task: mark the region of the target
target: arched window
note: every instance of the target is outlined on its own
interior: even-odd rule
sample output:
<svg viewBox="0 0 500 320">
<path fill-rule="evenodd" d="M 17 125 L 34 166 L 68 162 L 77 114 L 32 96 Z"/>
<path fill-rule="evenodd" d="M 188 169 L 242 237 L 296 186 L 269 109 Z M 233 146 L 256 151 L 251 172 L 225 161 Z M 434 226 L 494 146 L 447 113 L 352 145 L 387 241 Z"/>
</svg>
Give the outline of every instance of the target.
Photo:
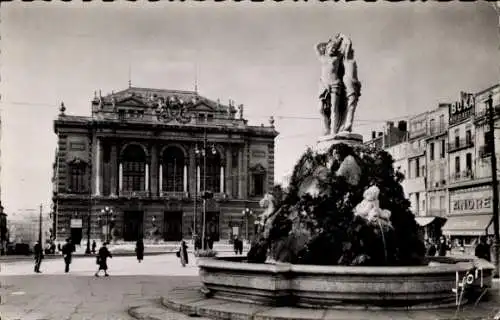
<svg viewBox="0 0 500 320">
<path fill-rule="evenodd" d="M 87 169 L 87 164 L 79 160 L 75 160 L 69 164 L 69 181 L 68 188 L 70 193 L 83 193 L 88 191 L 88 181 L 86 173 Z"/>
<path fill-rule="evenodd" d="M 204 175 L 203 156 L 200 160 L 200 189 L 202 190 L 211 191 L 216 193 L 220 192 L 220 186 L 221 164 L 221 158 L 218 152 L 214 149 L 207 148 L 206 163 L 206 178 Z M 206 185 L 204 185 L 204 179 L 206 179 Z"/>
<path fill-rule="evenodd" d="M 145 190 L 145 177 L 146 155 L 142 147 L 137 145 L 128 145 L 122 154 L 123 176 L 123 191 L 141 191 Z"/>
<path fill-rule="evenodd" d="M 184 192 L 184 173 L 185 159 L 183 151 L 177 147 L 169 147 L 164 150 L 162 157 L 163 163 L 162 180 L 162 190 L 168 192 Z"/>
</svg>

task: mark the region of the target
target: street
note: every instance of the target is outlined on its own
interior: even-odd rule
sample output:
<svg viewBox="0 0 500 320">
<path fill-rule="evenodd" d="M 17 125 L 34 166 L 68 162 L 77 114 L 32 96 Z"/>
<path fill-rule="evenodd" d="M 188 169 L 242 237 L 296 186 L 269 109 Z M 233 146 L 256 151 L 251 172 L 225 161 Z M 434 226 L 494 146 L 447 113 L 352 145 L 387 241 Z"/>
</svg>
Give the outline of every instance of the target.
<svg viewBox="0 0 500 320">
<path fill-rule="evenodd" d="M 153 256 L 146 256 L 142 263 L 138 263 L 135 257 L 117 257 L 110 259 L 108 264 L 110 277 L 94 277 L 97 266 L 93 257 L 82 257 L 74 258 L 69 274 L 64 274 L 64 263 L 62 259 L 44 260 L 41 267 L 42 274 L 33 273 L 33 262 L 23 261 L 1 264 L 0 276 L 1 288 L 0 318 L 12 320 L 19 319 L 25 320 L 56 319 L 80 320 L 87 319 L 119 320 L 133 319 L 126 313 L 129 307 L 159 298 L 163 294 L 176 287 L 195 286 L 199 284 L 197 269 L 194 256 L 189 256 L 190 264 L 183 268 L 174 254 Z"/>
</svg>

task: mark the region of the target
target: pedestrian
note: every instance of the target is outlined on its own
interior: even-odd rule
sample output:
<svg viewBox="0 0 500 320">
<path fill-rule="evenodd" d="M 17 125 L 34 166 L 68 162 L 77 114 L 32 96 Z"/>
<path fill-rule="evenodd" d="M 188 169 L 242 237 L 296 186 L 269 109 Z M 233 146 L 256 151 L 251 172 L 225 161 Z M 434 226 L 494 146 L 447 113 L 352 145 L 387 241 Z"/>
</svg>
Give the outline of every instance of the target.
<svg viewBox="0 0 500 320">
<path fill-rule="evenodd" d="M 102 269 L 103 270 L 106 277 L 110 275 L 107 272 L 108 267 L 107 264 L 107 257 L 112 258 L 112 256 L 106 246 L 107 242 L 104 242 L 99 250 L 99 251 L 96 258 L 96 263 L 100 266 L 95 274 L 96 277 L 99 277 L 99 273 Z"/>
<path fill-rule="evenodd" d="M 180 261 L 183 267 L 185 267 L 186 264 L 188 264 L 188 254 L 187 249 L 188 247 L 185 241 L 183 240 L 182 240 L 178 251 L 177 254 L 177 255 L 180 259 Z"/>
<path fill-rule="evenodd" d="M 438 255 L 441 256 L 446 256 L 446 253 L 449 248 L 449 247 L 444 236 L 441 236 L 440 239 L 440 241 L 438 245 Z"/>
<path fill-rule="evenodd" d="M 43 257 L 44 257 L 42 247 L 40 242 L 38 241 L 37 241 L 34 247 L 34 257 L 35 261 L 34 272 L 39 273 L 41 273 L 40 268 Z"/>
<path fill-rule="evenodd" d="M 68 273 L 69 271 L 69 267 L 72 261 L 72 254 L 75 250 L 70 238 L 68 238 L 62 248 L 62 253 L 64 258 L 65 266 L 65 273 Z"/>
<path fill-rule="evenodd" d="M 479 240 L 479 244 L 476 246 L 475 251 L 475 256 L 479 258 L 484 259 L 488 261 L 492 261 L 491 260 L 490 246 L 487 244 L 486 237 L 482 236 L 481 236 Z"/>
<path fill-rule="evenodd" d="M 242 255 L 243 247 L 243 240 L 239 239 L 238 240 L 238 249 L 239 255 Z"/>
<path fill-rule="evenodd" d="M 239 246 L 238 236 L 236 236 L 238 235 L 234 236 L 233 248 L 235 253 L 236 256 L 238 254 Z"/>
<path fill-rule="evenodd" d="M 95 254 L 96 252 L 96 244 L 95 240 L 93 240 L 92 247 L 92 254 Z"/>
<path fill-rule="evenodd" d="M 436 255 L 437 251 L 437 249 L 435 245 L 433 240 L 427 240 L 427 251 L 426 255 L 432 257 Z"/>
<path fill-rule="evenodd" d="M 138 262 L 141 263 L 141 262 L 144 258 L 144 246 L 143 239 L 138 239 L 136 243 L 136 247 L 135 250 Z"/>
</svg>

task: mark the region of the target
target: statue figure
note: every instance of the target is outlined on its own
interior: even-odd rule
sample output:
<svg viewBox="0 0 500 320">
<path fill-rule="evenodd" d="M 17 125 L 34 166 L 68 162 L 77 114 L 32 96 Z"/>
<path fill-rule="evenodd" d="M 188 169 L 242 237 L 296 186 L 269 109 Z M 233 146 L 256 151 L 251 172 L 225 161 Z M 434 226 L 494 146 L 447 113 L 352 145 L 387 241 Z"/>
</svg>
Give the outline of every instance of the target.
<svg viewBox="0 0 500 320">
<path fill-rule="evenodd" d="M 388 226 L 392 227 L 391 220 L 390 222 L 391 212 L 380 208 L 378 198 L 380 193 L 380 189 L 376 186 L 370 186 L 363 194 L 364 198 L 362 202 L 357 205 L 354 210 L 354 215 L 359 216 L 365 219 L 370 222 L 378 222 Z"/>
<path fill-rule="evenodd" d="M 315 47 L 321 63 L 320 92 L 320 112 L 323 116 L 324 128 L 324 135 L 334 135 L 342 131 L 351 132 L 354 115 L 360 94 L 361 85 L 357 77 L 357 66 L 354 56 L 354 52 L 351 40 L 343 34 L 338 34 L 327 42 L 320 43 Z"/>
</svg>

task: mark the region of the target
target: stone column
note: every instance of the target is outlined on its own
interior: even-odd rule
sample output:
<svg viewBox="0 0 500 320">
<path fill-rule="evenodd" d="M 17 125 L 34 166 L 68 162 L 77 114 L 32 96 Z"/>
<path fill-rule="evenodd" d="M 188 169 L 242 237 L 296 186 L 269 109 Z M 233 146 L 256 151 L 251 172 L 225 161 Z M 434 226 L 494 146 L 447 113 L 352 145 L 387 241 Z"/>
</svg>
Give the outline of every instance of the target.
<svg viewBox="0 0 500 320">
<path fill-rule="evenodd" d="M 184 192 L 188 192 L 188 172 L 187 165 L 184 165 L 183 170 L 183 190 Z"/>
<path fill-rule="evenodd" d="M 154 196 L 158 196 L 158 152 L 157 145 L 153 143 L 151 150 L 151 165 L 150 170 L 151 176 L 150 174 L 151 180 L 150 185 L 151 195 Z"/>
<path fill-rule="evenodd" d="M 111 163 L 111 174 L 110 185 L 111 183 L 110 190 L 111 196 L 113 197 L 117 195 L 117 173 L 118 169 L 117 165 L 118 165 L 117 151 L 117 147 L 114 141 L 111 145 L 110 159 Z"/>
<path fill-rule="evenodd" d="M 224 193 L 224 180 L 225 182 L 224 177 L 225 179 L 224 171 L 224 167 L 225 166 L 221 165 L 220 170 L 220 193 Z"/>
<path fill-rule="evenodd" d="M 147 162 L 145 165 L 145 191 L 149 191 L 149 165 Z"/>
<path fill-rule="evenodd" d="M 231 146 L 228 146 L 226 150 L 226 167 L 225 174 L 226 172 L 225 183 L 225 192 L 229 197 L 233 197 L 232 190 L 232 151 Z"/>
<path fill-rule="evenodd" d="M 242 155 L 243 155 L 242 164 L 242 179 L 241 179 L 243 186 L 242 184 L 242 189 L 243 199 L 246 199 L 248 196 L 248 147 L 246 143 L 244 144 Z"/>
<path fill-rule="evenodd" d="M 95 142 L 94 164 L 95 168 L 95 175 L 94 184 L 95 182 L 94 191 L 94 195 L 96 196 L 100 196 L 101 192 L 100 191 L 101 171 L 101 148 L 100 141 L 96 136 L 94 140 Z"/>
<path fill-rule="evenodd" d="M 240 199 L 244 198 L 243 193 L 243 150 L 240 148 L 238 151 L 238 180 L 237 178 L 238 184 L 238 198 Z"/>
<path fill-rule="evenodd" d="M 120 160 L 119 167 L 119 193 L 120 195 L 123 190 L 123 165 Z"/>
<path fill-rule="evenodd" d="M 189 165 L 188 169 L 190 170 L 188 176 L 189 181 L 188 186 L 189 188 L 190 196 L 193 197 L 196 191 L 197 172 L 196 157 L 194 150 L 194 149 L 191 145 L 190 148 L 188 152 L 189 160 Z"/>
<path fill-rule="evenodd" d="M 199 194 L 201 190 L 200 175 L 201 175 L 200 168 L 201 167 L 197 166 L 196 175 L 197 187 L 197 191 Z"/>
<path fill-rule="evenodd" d="M 159 166 L 159 189 L 160 197 L 163 190 L 163 163 L 161 162 Z"/>
<path fill-rule="evenodd" d="M 97 138 L 97 150 L 98 154 L 97 163 L 97 175 L 98 179 L 97 184 L 97 191 L 96 195 L 102 195 L 103 191 L 103 183 L 104 179 L 103 168 L 103 145 L 101 140 Z"/>
</svg>

